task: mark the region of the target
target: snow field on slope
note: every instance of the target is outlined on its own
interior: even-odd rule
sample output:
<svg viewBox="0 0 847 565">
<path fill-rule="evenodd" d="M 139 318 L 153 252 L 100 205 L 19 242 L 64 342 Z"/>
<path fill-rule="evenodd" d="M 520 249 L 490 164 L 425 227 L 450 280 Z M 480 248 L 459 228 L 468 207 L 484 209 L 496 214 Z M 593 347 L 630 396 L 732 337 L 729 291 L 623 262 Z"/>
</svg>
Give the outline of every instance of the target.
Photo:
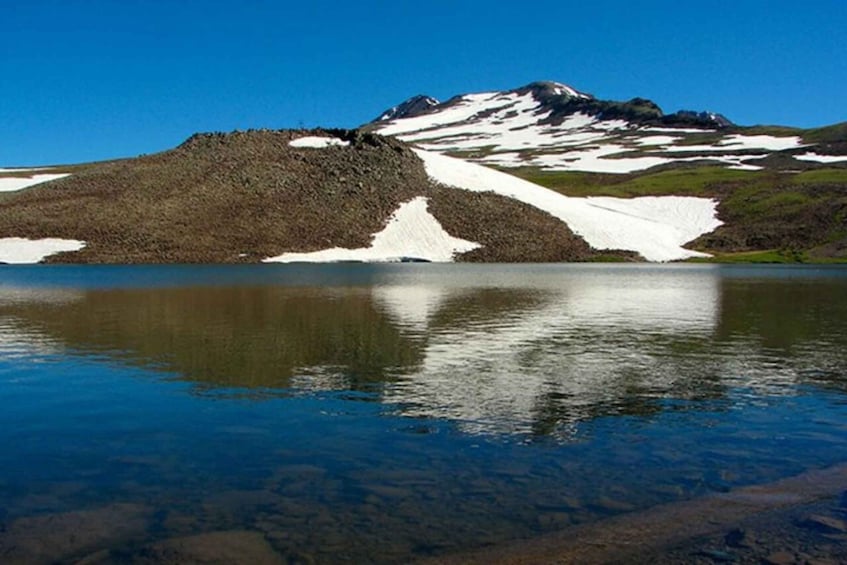
<svg viewBox="0 0 847 565">
<path fill-rule="evenodd" d="M 48 238 L 33 240 L 13 237 L 11 238 L 0 238 L 0 262 L 12 264 L 25 264 L 38 263 L 47 257 L 60 252 L 77 251 L 85 247 L 86 243 L 82 241 L 52 238 Z"/>
<path fill-rule="evenodd" d="M 704 198 L 671 196 L 626 199 L 610 198 L 578 198 L 568 197 L 516 177 L 461 160 L 418 149 L 414 152 L 423 160 L 428 175 L 434 180 L 449 186 L 479 192 L 492 192 L 518 200 L 544 211 L 563 221 L 578 235 L 582 237 L 595 249 L 622 249 L 639 252 L 646 260 L 662 262 L 707 255 L 686 249 L 681 246 L 702 234 L 712 231 L 722 223 L 716 217 L 716 201 Z"/>
<path fill-rule="evenodd" d="M 29 177 L 0 177 L 0 192 L 9 192 L 21 190 L 35 185 L 69 176 L 69 174 L 35 174 Z M 22 172 L 26 170 L 10 169 L 0 169 L 0 174 L 8 172 Z"/>
<path fill-rule="evenodd" d="M 545 170 L 608 173 L 629 173 L 646 170 L 658 165 L 709 159 L 721 165 L 744 170 L 760 170 L 753 165 L 743 165 L 740 160 L 766 156 L 770 152 L 802 147 L 801 138 L 735 134 L 726 135 L 713 144 L 685 145 L 684 133 L 714 133 L 709 129 L 636 127 L 623 120 L 603 120 L 578 112 L 567 117 L 559 124 L 542 123 L 551 115 L 531 93 L 521 94 L 514 92 L 488 92 L 464 95 L 448 107 L 424 115 L 388 121 L 386 125 L 376 128 L 380 134 L 397 137 L 427 150 L 442 152 L 461 151 L 479 151 L 485 154 L 473 159 L 504 167 L 537 166 Z M 667 154 L 612 157 L 634 150 L 668 153 Z M 727 153 L 752 152 L 741 156 Z M 677 135 L 654 135 L 672 133 Z"/>
<path fill-rule="evenodd" d="M 796 136 L 786 137 L 777 137 L 766 135 L 747 136 L 740 134 L 732 134 L 711 145 L 681 145 L 666 146 L 665 149 L 669 151 L 686 153 L 695 152 L 727 152 L 743 150 L 756 151 L 778 151 L 798 148 L 803 146 L 800 138 Z"/>
<path fill-rule="evenodd" d="M 423 259 L 434 262 L 451 262 L 455 254 L 470 251 L 480 247 L 480 244 L 453 237 L 446 232 L 438 221 L 428 210 L 427 199 L 423 197 L 417 197 L 410 201 L 402 204 L 393 214 L 383 230 L 374 235 L 370 247 L 355 249 L 336 248 L 304 253 L 287 253 L 262 260 L 265 262 L 337 262 L 342 261 L 387 262 L 398 261 L 404 258 Z"/>
<path fill-rule="evenodd" d="M 490 147 L 497 151 L 504 151 L 576 145 L 602 140 L 609 135 L 605 128 L 586 130 L 589 126 L 600 124 L 595 118 L 579 113 L 569 116 L 559 126 L 543 125 L 538 122 L 549 117 L 550 111 L 539 111 L 538 102 L 529 94 L 521 96 L 513 93 L 500 95 L 487 102 L 487 106 L 476 106 L 476 113 L 461 120 L 452 119 L 464 114 L 446 116 L 436 129 L 429 128 L 398 135 L 403 141 L 419 143 L 435 150 L 467 150 Z M 384 135 L 394 135 L 392 125 L 378 131 Z M 470 121 L 476 114 L 482 112 L 483 116 Z M 403 122 L 417 118 L 397 120 Z M 448 115 L 449 109 L 442 112 Z"/>
<path fill-rule="evenodd" d="M 847 162 L 847 155 L 834 156 L 824 155 L 820 155 L 812 152 L 808 152 L 801 155 L 794 155 L 794 159 L 824 163 L 830 163 Z"/>
<path fill-rule="evenodd" d="M 492 105 L 492 101 L 502 94 L 498 92 L 484 92 L 486 93 L 471 94 L 463 96 L 461 101 L 441 111 L 414 117 L 395 120 L 388 125 L 379 129 L 379 133 L 389 136 L 418 131 L 448 124 L 465 122 L 482 111 L 489 110 L 503 106 L 502 102 L 498 104 L 496 100 Z"/>
</svg>

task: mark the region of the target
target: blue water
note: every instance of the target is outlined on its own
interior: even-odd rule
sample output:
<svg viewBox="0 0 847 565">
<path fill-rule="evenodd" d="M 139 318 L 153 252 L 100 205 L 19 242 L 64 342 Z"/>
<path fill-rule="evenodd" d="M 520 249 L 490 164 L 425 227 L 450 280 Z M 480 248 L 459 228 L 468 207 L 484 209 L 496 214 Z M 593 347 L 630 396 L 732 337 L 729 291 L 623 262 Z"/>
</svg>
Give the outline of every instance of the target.
<svg viewBox="0 0 847 565">
<path fill-rule="evenodd" d="M 30 517 L 60 516 L 84 524 L 86 512 L 125 503 L 146 509 L 144 525 L 130 537 L 103 532 L 95 544 L 65 545 L 51 559 L 76 558 L 103 548 L 132 553 L 158 541 L 216 531 L 257 531 L 283 557 L 321 562 L 394 562 L 504 542 L 747 484 L 765 482 L 847 460 L 847 268 L 771 267 L 552 265 L 535 266 L 337 265 L 226 267 L 3 267 L 0 273 L 0 520 L 10 527 Z M 14 546 L 12 534 L 0 534 L 0 542 Z"/>
</svg>

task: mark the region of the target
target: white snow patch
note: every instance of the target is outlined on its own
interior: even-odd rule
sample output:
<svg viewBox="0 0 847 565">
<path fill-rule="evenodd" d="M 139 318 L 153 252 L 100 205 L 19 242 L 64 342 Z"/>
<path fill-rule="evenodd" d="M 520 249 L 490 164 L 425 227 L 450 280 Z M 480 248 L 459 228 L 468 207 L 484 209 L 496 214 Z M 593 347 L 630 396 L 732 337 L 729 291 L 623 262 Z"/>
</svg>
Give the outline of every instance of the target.
<svg viewBox="0 0 847 565">
<path fill-rule="evenodd" d="M 763 170 L 764 167 L 746 164 L 742 164 L 738 163 L 740 164 L 731 165 L 726 168 L 735 170 L 750 171 L 756 171 Z"/>
<path fill-rule="evenodd" d="M 594 206 L 613 211 L 632 217 L 671 226 L 677 230 L 683 242 L 691 241 L 706 232 L 702 231 L 705 226 L 709 232 L 719 226 L 720 222 L 716 221 L 714 207 L 707 205 L 693 205 L 690 198 L 675 196 L 647 196 L 627 199 L 610 197 L 588 197 L 587 201 Z"/>
<path fill-rule="evenodd" d="M 800 138 L 795 136 L 789 137 L 777 137 L 766 135 L 747 136 L 740 134 L 735 134 L 724 137 L 714 145 L 681 145 L 668 147 L 667 150 L 675 152 L 716 152 L 745 150 L 766 152 L 797 148 L 802 146 Z"/>
<path fill-rule="evenodd" d="M 733 149 L 759 149 L 776 151 L 795 148 L 802 146 L 801 140 L 798 136 L 778 137 L 766 135 L 758 135 L 748 136 L 740 134 L 736 134 L 727 136 L 717 144 L 722 146 L 729 147 Z"/>
<path fill-rule="evenodd" d="M 348 146 L 349 142 L 338 138 L 332 137 L 306 136 L 293 140 L 288 144 L 292 147 L 301 148 L 326 148 L 332 146 Z"/>
<path fill-rule="evenodd" d="M 603 130 L 610 131 L 623 130 L 627 130 L 632 129 L 632 125 L 628 122 L 623 120 L 604 120 L 596 122 L 593 127 Z"/>
<path fill-rule="evenodd" d="M 672 162 L 673 159 L 651 156 L 609 159 L 605 156 L 626 152 L 627 148 L 619 145 L 609 144 L 578 151 L 576 150 L 565 153 L 538 155 L 532 159 L 531 164 L 539 166 L 547 170 L 561 170 L 591 172 L 614 173 L 620 174 L 649 169 L 655 166 Z"/>
<path fill-rule="evenodd" d="M 451 262 L 455 254 L 469 251 L 481 247 L 478 243 L 452 237 L 444 230 L 436 218 L 430 214 L 427 208 L 427 198 L 417 197 L 399 207 L 390 218 L 385 228 L 374 235 L 370 247 L 355 249 L 335 248 L 305 253 L 287 253 L 262 260 L 266 262 L 335 262 L 344 261 L 387 262 L 398 261 L 404 258 L 421 259 L 434 262 Z"/>
<path fill-rule="evenodd" d="M 581 112 L 577 112 L 565 118 L 559 126 L 560 129 L 567 130 L 578 129 L 587 127 L 595 124 L 599 121 L 592 116 Z"/>
<path fill-rule="evenodd" d="M 461 97 L 459 101 L 444 109 L 435 113 L 396 120 L 391 122 L 385 127 L 378 131 L 383 135 L 395 135 L 428 129 L 439 126 L 467 121 L 480 112 L 493 109 L 502 106 L 505 102 L 495 102 L 496 97 L 503 96 L 500 92 L 484 92 L 486 93 L 470 94 Z"/>
<path fill-rule="evenodd" d="M 538 102 L 529 94 L 521 96 L 513 93 L 501 95 L 487 101 L 485 106 L 461 106 L 462 114 L 442 116 L 445 121 L 460 115 L 464 116 L 470 108 L 475 111 L 473 115 L 457 122 L 445 122 L 442 127 L 434 130 L 428 128 L 399 135 L 406 142 L 425 142 L 430 145 L 437 145 L 439 150 L 459 150 L 483 147 L 494 147 L 499 150 L 516 149 L 549 145 L 555 145 L 556 141 L 550 135 L 550 127 L 540 126 L 536 122 L 549 116 L 549 112 L 540 112 Z M 386 136 L 397 129 L 392 125 L 379 131 Z M 486 113 L 484 118 L 474 117 L 484 109 Z M 450 113 L 449 109 L 442 113 Z"/>
<path fill-rule="evenodd" d="M 638 131 L 650 132 L 669 133 L 712 133 L 713 130 L 698 128 L 687 128 L 653 127 L 645 127 L 647 128 L 642 128 Z"/>
<path fill-rule="evenodd" d="M 648 136 L 635 139 L 634 142 L 635 143 L 642 146 L 655 146 L 666 145 L 674 143 L 679 138 L 672 136 L 664 136 L 659 135 L 655 136 Z"/>
<path fill-rule="evenodd" d="M 69 176 L 69 174 L 36 174 L 29 177 L 0 177 L 0 192 L 7 192 L 16 191 L 49 181 L 55 180 Z M 17 172 L 22 170 L 8 169 L 0 169 L 0 174 L 7 172 Z"/>
<path fill-rule="evenodd" d="M 572 87 L 563 83 L 553 82 L 552 84 L 554 93 L 560 95 L 566 95 L 572 97 L 584 99 L 588 99 L 591 97 L 585 94 L 578 91 Z"/>
<path fill-rule="evenodd" d="M 451 292 L 449 288 L 443 285 L 406 284 L 402 285 L 390 284 L 391 285 L 377 286 L 373 287 L 372 294 L 376 301 L 382 305 L 393 319 L 401 326 L 414 331 L 425 332 L 428 327 L 430 319 L 436 314 L 442 305 L 450 296 Z"/>
<path fill-rule="evenodd" d="M 430 177 L 446 185 L 478 192 L 492 192 L 515 199 L 547 212 L 565 222 L 576 234 L 582 236 L 594 249 L 624 249 L 638 252 L 648 261 L 671 261 L 705 254 L 685 249 L 681 246 L 700 235 L 716 229 L 721 223 L 716 217 L 716 201 L 704 198 L 671 196 L 624 199 L 602 198 L 571 198 L 507 174 L 454 158 L 416 149 L 416 154 L 421 158 Z"/>
<path fill-rule="evenodd" d="M 77 251 L 85 247 L 86 243 L 82 241 L 65 239 L 49 238 L 34 240 L 12 237 L 10 238 L 0 238 L 0 262 L 14 264 L 24 264 L 37 263 L 49 256 L 62 252 Z"/>
<path fill-rule="evenodd" d="M 820 155 L 812 152 L 808 152 L 801 155 L 795 155 L 794 158 L 800 160 L 817 162 L 824 163 L 831 163 L 842 162 L 847 161 L 847 155 L 838 156 Z"/>
</svg>

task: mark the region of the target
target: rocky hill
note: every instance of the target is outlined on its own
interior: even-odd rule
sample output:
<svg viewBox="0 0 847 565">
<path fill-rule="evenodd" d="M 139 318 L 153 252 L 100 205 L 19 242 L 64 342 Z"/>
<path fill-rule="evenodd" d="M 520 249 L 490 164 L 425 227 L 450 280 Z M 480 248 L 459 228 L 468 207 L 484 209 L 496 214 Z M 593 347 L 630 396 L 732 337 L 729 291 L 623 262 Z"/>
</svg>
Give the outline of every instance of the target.
<svg viewBox="0 0 847 565">
<path fill-rule="evenodd" d="M 449 235 L 476 243 L 474 249 L 455 254 L 458 261 L 582 261 L 601 255 L 557 218 L 528 204 L 493 193 L 461 191 L 441 186 L 429 177 L 420 158 L 405 143 L 373 134 L 347 130 L 263 131 L 195 135 L 175 149 L 154 155 L 52 171 L 6 171 L 3 179 L 23 181 L 16 186 L 42 181 L 45 173 L 53 176 L 34 186 L 0 194 L 0 261 L 17 262 L 11 244 L 49 240 L 79 242 L 45 258 L 50 262 L 127 263 L 190 262 L 228 263 L 257 262 L 286 253 L 319 251 L 332 248 L 365 249 L 403 204 L 423 198 L 424 208 Z M 401 249 L 396 256 L 377 257 L 382 260 L 431 259 L 425 256 L 404 256 Z M 617 256 L 636 256 L 625 252 Z"/>
</svg>

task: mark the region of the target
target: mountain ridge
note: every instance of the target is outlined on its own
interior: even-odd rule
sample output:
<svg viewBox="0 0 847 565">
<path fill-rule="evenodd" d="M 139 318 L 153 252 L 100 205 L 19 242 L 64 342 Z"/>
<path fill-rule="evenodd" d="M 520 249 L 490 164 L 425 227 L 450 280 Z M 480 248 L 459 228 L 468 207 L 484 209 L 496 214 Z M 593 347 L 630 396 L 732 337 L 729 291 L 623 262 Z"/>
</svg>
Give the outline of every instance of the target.
<svg viewBox="0 0 847 565">
<path fill-rule="evenodd" d="M 847 159 L 837 158 L 847 153 L 847 129 L 838 124 L 812 130 L 773 126 L 739 126 L 721 114 L 714 112 L 682 110 L 666 115 L 654 101 L 636 97 L 624 102 L 602 100 L 561 83 L 541 80 L 512 90 L 459 94 L 440 104 L 430 97 L 419 95 L 383 114 L 376 120 L 364 125 L 365 129 L 401 139 L 426 149 L 472 160 L 482 164 L 501 168 L 624 174 L 654 170 L 669 166 L 714 165 L 743 170 L 790 169 L 805 170 L 819 165 L 847 166 Z"/>
<path fill-rule="evenodd" d="M 259 130 L 194 134 L 171 150 L 135 158 L 71 166 L 0 170 L 0 263 L 25 261 L 114 263 L 409 260 L 527 262 L 615 260 L 673 261 L 719 254 L 718 260 L 765 261 L 847 260 L 847 123 L 806 130 L 728 125 L 719 114 L 681 111 L 668 116 L 652 101 L 636 97 L 627 102 L 602 101 L 561 83 L 541 81 L 508 91 L 458 95 L 443 103 L 422 94 L 393 107 L 363 129 Z"/>
<path fill-rule="evenodd" d="M 530 93 L 541 103 L 541 109 L 549 108 L 554 110 L 552 119 L 561 121 L 565 116 L 579 111 L 605 119 L 627 118 L 639 123 L 682 127 L 697 125 L 703 127 L 728 128 L 737 125 L 721 114 L 708 111 L 680 110 L 666 115 L 654 101 L 645 98 L 637 97 L 625 102 L 599 99 L 590 94 L 580 91 L 566 84 L 553 81 L 535 81 L 524 86 L 502 92 L 520 95 Z M 383 112 L 371 123 L 419 116 L 448 107 L 460 101 L 463 95 L 455 95 L 443 103 L 426 94 L 418 94 Z"/>
</svg>

